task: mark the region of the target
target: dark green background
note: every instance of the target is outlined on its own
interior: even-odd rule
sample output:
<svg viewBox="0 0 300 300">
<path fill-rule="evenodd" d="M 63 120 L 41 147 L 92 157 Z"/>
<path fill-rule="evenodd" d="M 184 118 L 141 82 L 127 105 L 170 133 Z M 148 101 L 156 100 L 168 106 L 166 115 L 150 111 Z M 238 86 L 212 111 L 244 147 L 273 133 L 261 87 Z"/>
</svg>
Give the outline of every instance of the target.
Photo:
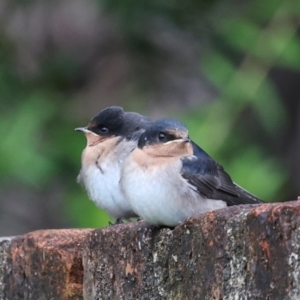
<svg viewBox="0 0 300 300">
<path fill-rule="evenodd" d="M 178 118 L 188 126 L 191 137 L 225 168 L 237 183 L 266 201 L 284 201 L 294 199 L 299 195 L 300 145 L 300 41 L 299 37 L 300 15 L 300 1 L 292 1 L 155 1 L 110 0 L 96 1 L 29 1 L 3 0 L 0 10 L 0 106 L 1 110 L 0 177 L 0 235 L 12 235 L 43 228 L 82 227 L 99 227 L 107 225 L 109 218 L 88 199 L 86 193 L 75 181 L 80 168 L 80 156 L 85 144 L 84 135 L 74 131 L 75 127 L 86 125 L 91 117 L 106 106 L 116 105 L 148 115 L 154 120 L 163 116 Z"/>
</svg>

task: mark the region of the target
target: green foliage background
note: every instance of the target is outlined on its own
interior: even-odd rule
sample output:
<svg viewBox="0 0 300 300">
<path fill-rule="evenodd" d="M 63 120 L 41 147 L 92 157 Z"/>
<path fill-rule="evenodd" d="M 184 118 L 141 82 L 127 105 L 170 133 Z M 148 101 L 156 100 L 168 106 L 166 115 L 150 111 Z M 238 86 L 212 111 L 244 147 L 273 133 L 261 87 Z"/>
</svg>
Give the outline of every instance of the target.
<svg viewBox="0 0 300 300">
<path fill-rule="evenodd" d="M 133 54 L 149 57 L 162 55 L 147 37 L 146 33 L 152 20 L 162 20 L 180 32 L 188 32 L 195 39 L 202 42 L 202 54 L 198 61 L 199 71 L 216 89 L 218 96 L 214 101 L 203 104 L 192 110 L 183 111 L 179 114 L 167 115 L 182 120 L 189 128 L 191 137 L 213 157 L 221 163 L 236 182 L 266 201 L 281 200 L 288 194 L 288 184 L 289 174 L 284 162 L 268 149 L 251 129 L 251 119 L 261 131 L 262 139 L 274 139 L 284 134 L 289 122 L 289 116 L 277 90 L 269 75 L 271 69 L 282 68 L 300 72 L 300 42 L 299 37 L 300 1 L 248 1 L 238 8 L 230 7 L 217 1 L 133 1 L 99 0 L 99 9 L 116 20 L 117 29 L 128 45 Z M 0 182 L 3 188 L 14 182 L 33 190 L 51 190 L 54 185 L 61 184 L 64 189 L 64 202 L 61 207 L 70 226 L 87 227 L 99 227 L 107 225 L 109 218 L 105 213 L 95 208 L 94 204 L 88 200 L 85 191 L 75 182 L 80 166 L 80 154 L 85 145 L 85 138 L 72 130 L 79 125 L 78 120 L 72 118 L 70 98 L 77 84 L 76 78 L 80 76 L 81 68 L 68 55 L 56 54 L 43 60 L 43 69 L 37 75 L 25 78 L 14 69 L 15 47 L 4 33 L 0 36 L 0 105 L 1 109 Z M 153 85 L 141 78 L 139 84 L 141 88 L 135 99 L 126 103 L 124 107 L 146 113 L 142 108 L 143 94 L 152 89 Z"/>
</svg>

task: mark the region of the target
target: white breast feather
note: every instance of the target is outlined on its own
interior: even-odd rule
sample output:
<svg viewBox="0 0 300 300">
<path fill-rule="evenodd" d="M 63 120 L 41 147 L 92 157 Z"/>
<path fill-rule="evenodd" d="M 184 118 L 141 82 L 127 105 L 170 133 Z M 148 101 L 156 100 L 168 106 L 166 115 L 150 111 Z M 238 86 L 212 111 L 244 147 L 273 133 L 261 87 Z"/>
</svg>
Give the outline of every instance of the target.
<svg viewBox="0 0 300 300">
<path fill-rule="evenodd" d="M 110 154 L 115 155 L 117 150 L 118 161 L 110 159 L 109 155 L 100 165 L 92 164 L 88 166 L 83 166 L 80 172 L 79 179 L 84 185 L 89 195 L 90 199 L 94 201 L 96 205 L 108 212 L 114 219 L 123 218 L 127 219 L 135 216 L 130 206 L 124 196 L 120 188 L 119 182 L 120 182 L 121 167 L 129 151 L 134 147 L 135 143 L 132 143 L 132 147 L 128 147 L 128 149 L 120 149 L 116 148 L 114 153 Z"/>
<path fill-rule="evenodd" d="M 161 225 L 175 226 L 187 219 L 189 217 L 194 216 L 220 208 L 226 207 L 225 201 L 217 200 L 203 199 L 199 194 L 179 173 L 181 166 L 181 161 L 179 160 L 170 164 L 160 165 L 159 168 L 152 168 L 151 170 L 143 169 L 132 161 L 129 164 L 126 160 L 122 175 L 121 186 L 124 191 L 128 201 L 134 211 L 146 221 L 152 224 Z"/>
</svg>

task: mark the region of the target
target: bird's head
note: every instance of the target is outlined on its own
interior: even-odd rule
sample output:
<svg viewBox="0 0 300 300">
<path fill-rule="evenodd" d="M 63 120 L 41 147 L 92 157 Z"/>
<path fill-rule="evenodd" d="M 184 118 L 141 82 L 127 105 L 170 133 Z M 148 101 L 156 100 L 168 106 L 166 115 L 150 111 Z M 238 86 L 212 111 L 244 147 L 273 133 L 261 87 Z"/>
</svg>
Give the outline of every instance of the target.
<svg viewBox="0 0 300 300">
<path fill-rule="evenodd" d="M 175 120 L 169 119 L 162 119 L 153 123 L 141 136 L 138 143 L 138 147 L 149 154 L 155 156 L 168 157 L 172 157 L 187 156 L 192 154 L 193 152 L 191 141 L 189 138 L 188 129 L 180 122 Z"/>
<path fill-rule="evenodd" d="M 103 109 L 97 115 L 92 118 L 86 127 L 79 127 L 74 130 L 81 131 L 86 135 L 87 141 L 89 145 L 93 145 L 113 137 L 119 134 L 121 130 L 123 122 L 123 116 L 124 112 L 122 108 L 117 106 L 114 106 Z"/>
<path fill-rule="evenodd" d="M 111 106 L 102 110 L 95 116 L 91 120 L 86 127 L 79 127 L 74 130 L 82 131 L 86 135 L 87 139 L 89 145 L 93 145 L 111 138 L 115 137 L 119 137 L 130 138 L 134 133 L 139 132 L 147 128 L 151 124 L 150 120 L 140 114 L 128 112 L 124 112 L 123 108 L 115 106 Z"/>
</svg>

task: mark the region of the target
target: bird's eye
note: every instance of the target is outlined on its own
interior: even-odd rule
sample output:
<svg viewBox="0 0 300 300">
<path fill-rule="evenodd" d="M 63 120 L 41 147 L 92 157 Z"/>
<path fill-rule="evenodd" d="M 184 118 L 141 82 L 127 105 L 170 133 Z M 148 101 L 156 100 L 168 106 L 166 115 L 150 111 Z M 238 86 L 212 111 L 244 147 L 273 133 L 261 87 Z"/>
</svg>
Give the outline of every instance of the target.
<svg viewBox="0 0 300 300">
<path fill-rule="evenodd" d="M 159 132 L 158 137 L 158 139 L 162 141 L 163 140 L 165 140 L 166 136 L 167 135 L 163 132 Z"/>
<path fill-rule="evenodd" d="M 103 133 L 108 133 L 108 131 L 109 131 L 107 127 L 106 127 L 103 126 L 99 128 L 100 132 Z"/>
</svg>

